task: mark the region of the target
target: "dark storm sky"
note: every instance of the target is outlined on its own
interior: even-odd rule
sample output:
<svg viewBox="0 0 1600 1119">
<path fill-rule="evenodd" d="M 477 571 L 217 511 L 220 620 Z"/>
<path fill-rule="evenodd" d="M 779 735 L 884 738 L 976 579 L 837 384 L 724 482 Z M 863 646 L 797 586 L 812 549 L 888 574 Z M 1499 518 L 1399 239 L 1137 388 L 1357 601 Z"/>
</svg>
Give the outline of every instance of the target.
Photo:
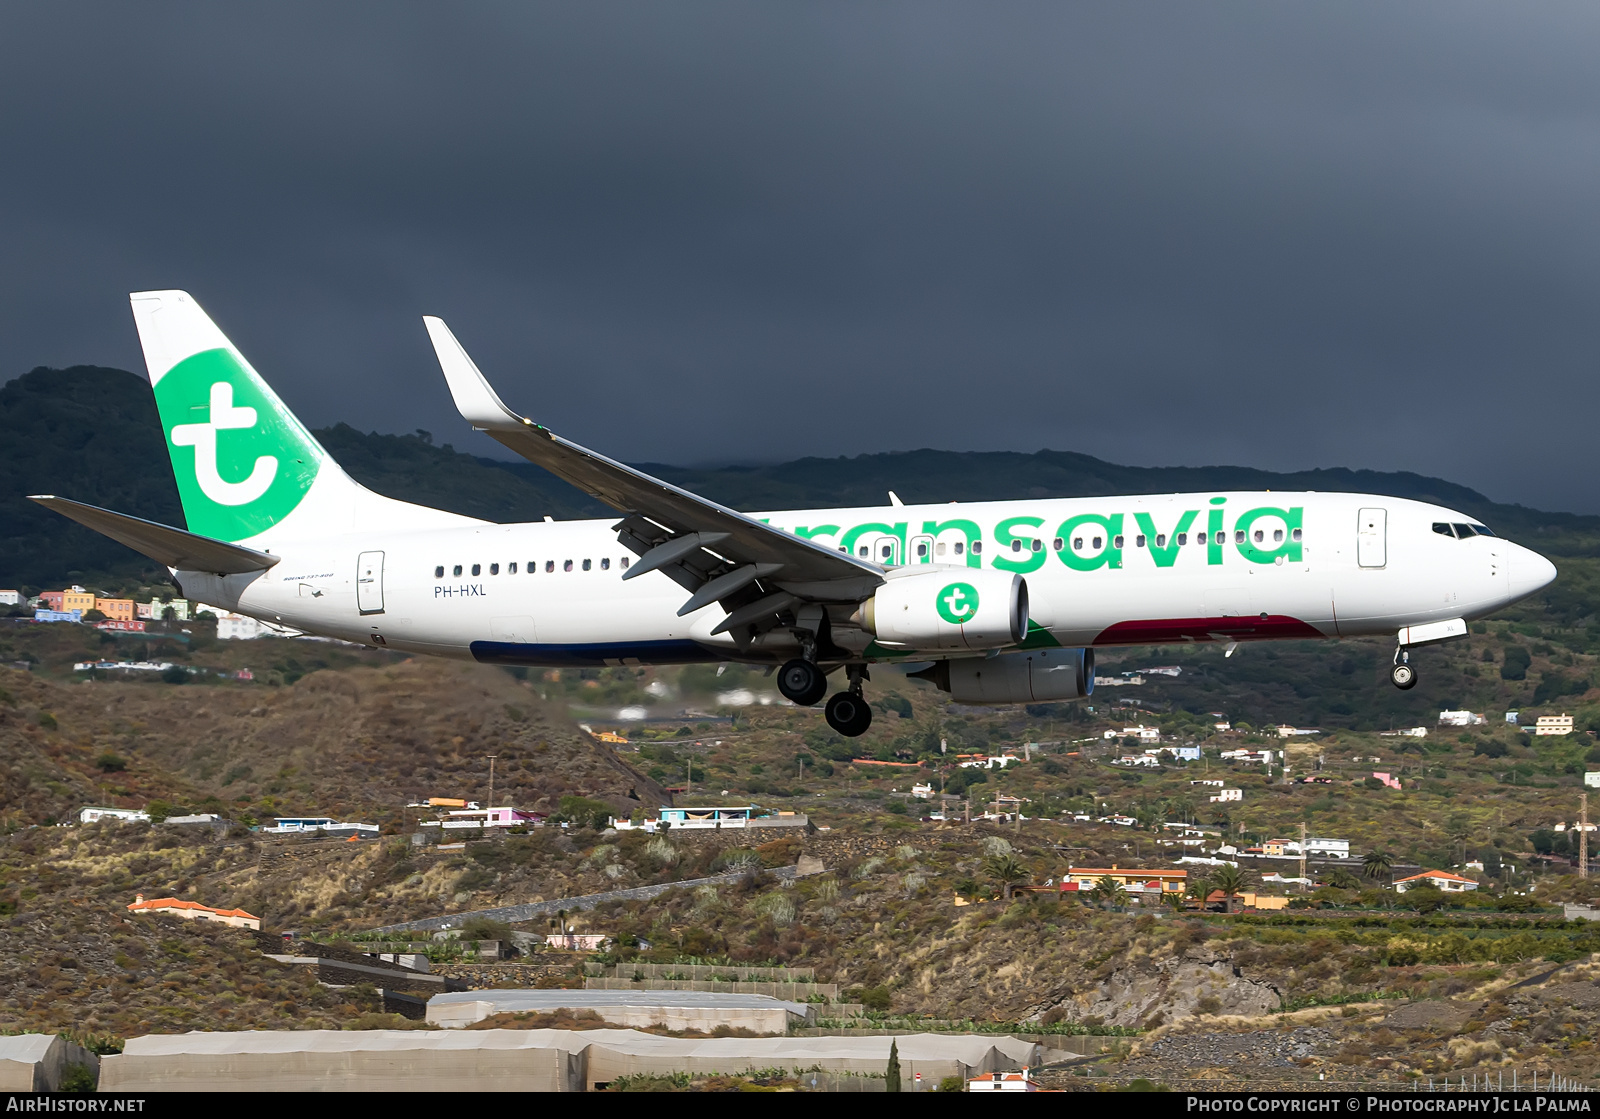
<svg viewBox="0 0 1600 1119">
<path fill-rule="evenodd" d="M 431 432 L 465 450 L 491 451 L 455 417 L 418 316 L 443 315 L 510 403 L 569 436 L 629 460 L 705 463 L 914 448 L 1079 450 L 1123 463 L 1413 469 L 1541 507 L 1600 512 L 1593 446 L 1600 392 L 1600 9 L 1591 4 L 891 3 L 402 4 L 7 4 L 0 41 L 0 379 L 40 364 L 103 363 L 143 370 L 125 296 L 133 288 L 187 287 L 308 423 Z"/>
</svg>

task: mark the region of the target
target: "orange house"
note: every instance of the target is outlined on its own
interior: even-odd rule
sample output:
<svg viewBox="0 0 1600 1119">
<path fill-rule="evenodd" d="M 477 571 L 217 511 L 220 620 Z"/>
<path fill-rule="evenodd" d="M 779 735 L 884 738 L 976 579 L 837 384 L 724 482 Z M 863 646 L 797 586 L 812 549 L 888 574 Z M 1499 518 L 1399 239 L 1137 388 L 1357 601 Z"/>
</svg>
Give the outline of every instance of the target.
<svg viewBox="0 0 1600 1119">
<path fill-rule="evenodd" d="M 232 926 L 259 930 L 260 918 L 240 909 L 220 909 L 171 897 L 148 900 L 141 894 L 136 896 L 136 901 L 126 906 L 129 911 L 135 913 L 157 913 L 190 919 L 211 920 Z"/>
<path fill-rule="evenodd" d="M 96 597 L 94 601 L 94 608 L 98 609 L 109 619 L 125 621 L 132 621 L 135 617 L 135 602 L 130 599 L 112 599 Z"/>
</svg>

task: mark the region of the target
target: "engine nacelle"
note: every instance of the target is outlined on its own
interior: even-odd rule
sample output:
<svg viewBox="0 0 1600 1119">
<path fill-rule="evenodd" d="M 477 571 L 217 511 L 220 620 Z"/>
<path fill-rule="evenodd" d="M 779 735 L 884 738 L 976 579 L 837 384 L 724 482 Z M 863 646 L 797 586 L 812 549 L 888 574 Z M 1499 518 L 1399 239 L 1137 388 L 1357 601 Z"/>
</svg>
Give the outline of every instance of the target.
<svg viewBox="0 0 1600 1119">
<path fill-rule="evenodd" d="M 1094 681 L 1094 649 L 1050 648 L 1015 652 L 988 658 L 964 658 L 939 662 L 913 676 L 930 680 L 940 689 L 949 693 L 954 702 L 973 704 L 1007 704 L 1045 702 L 1086 698 L 1092 694 Z"/>
<path fill-rule="evenodd" d="M 857 612 L 853 619 L 883 644 L 925 651 L 994 649 L 1016 644 L 1025 637 L 1028 619 L 1028 595 L 1026 583 L 1020 575 L 990 570 L 944 568 L 891 577 Z"/>
</svg>

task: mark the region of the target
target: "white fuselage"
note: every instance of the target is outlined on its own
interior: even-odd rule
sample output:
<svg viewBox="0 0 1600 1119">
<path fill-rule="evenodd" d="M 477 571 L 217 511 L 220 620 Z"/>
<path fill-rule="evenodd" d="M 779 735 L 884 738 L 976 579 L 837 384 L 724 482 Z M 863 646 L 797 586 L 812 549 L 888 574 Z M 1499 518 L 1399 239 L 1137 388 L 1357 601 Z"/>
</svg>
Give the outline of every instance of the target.
<svg viewBox="0 0 1600 1119">
<path fill-rule="evenodd" d="M 1027 580 L 1033 636 L 1062 647 L 1394 634 L 1402 627 L 1483 616 L 1548 584 L 1555 569 L 1540 555 L 1503 539 L 1471 532 L 1472 517 L 1422 502 L 1357 494 L 1235 492 L 816 510 L 755 514 L 772 525 L 884 565 L 889 575 L 934 564 L 1018 572 Z M 649 664 L 734 659 L 769 661 L 795 656 L 795 637 L 781 628 L 741 647 L 727 634 L 711 635 L 725 613 L 716 603 L 679 618 L 688 592 L 658 571 L 624 582 L 625 562 L 637 560 L 617 542 L 613 519 L 381 529 L 350 536 L 278 543 L 282 561 L 265 573 L 224 577 L 180 572 L 186 594 L 289 628 L 420 653 L 529 665 Z M 845 620 L 848 608 L 834 615 L 833 642 L 867 660 L 904 659 L 906 650 L 886 650 Z"/>
</svg>

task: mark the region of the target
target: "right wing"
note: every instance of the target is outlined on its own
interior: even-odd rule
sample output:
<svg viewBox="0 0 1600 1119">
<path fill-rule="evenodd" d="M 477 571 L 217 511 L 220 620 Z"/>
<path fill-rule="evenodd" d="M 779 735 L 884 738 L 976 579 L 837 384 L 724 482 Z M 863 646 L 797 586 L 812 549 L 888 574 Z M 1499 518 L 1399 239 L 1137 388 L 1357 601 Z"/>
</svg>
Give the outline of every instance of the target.
<svg viewBox="0 0 1600 1119">
<path fill-rule="evenodd" d="M 641 557 L 624 579 L 659 569 L 692 593 L 679 613 L 686 614 L 717 601 L 729 615 L 717 629 L 759 631 L 777 624 L 778 617 L 803 602 L 856 602 L 866 597 L 885 580 L 883 567 L 781 530 L 579 446 L 508 409 L 443 321 L 429 315 L 424 320 L 456 405 L 465 420 L 515 452 L 626 515 L 616 526 L 620 542 Z"/>
<path fill-rule="evenodd" d="M 139 518 L 52 495 L 34 495 L 28 499 L 80 523 L 170 568 L 226 575 L 266 570 L 279 562 L 280 557 Z"/>
</svg>

